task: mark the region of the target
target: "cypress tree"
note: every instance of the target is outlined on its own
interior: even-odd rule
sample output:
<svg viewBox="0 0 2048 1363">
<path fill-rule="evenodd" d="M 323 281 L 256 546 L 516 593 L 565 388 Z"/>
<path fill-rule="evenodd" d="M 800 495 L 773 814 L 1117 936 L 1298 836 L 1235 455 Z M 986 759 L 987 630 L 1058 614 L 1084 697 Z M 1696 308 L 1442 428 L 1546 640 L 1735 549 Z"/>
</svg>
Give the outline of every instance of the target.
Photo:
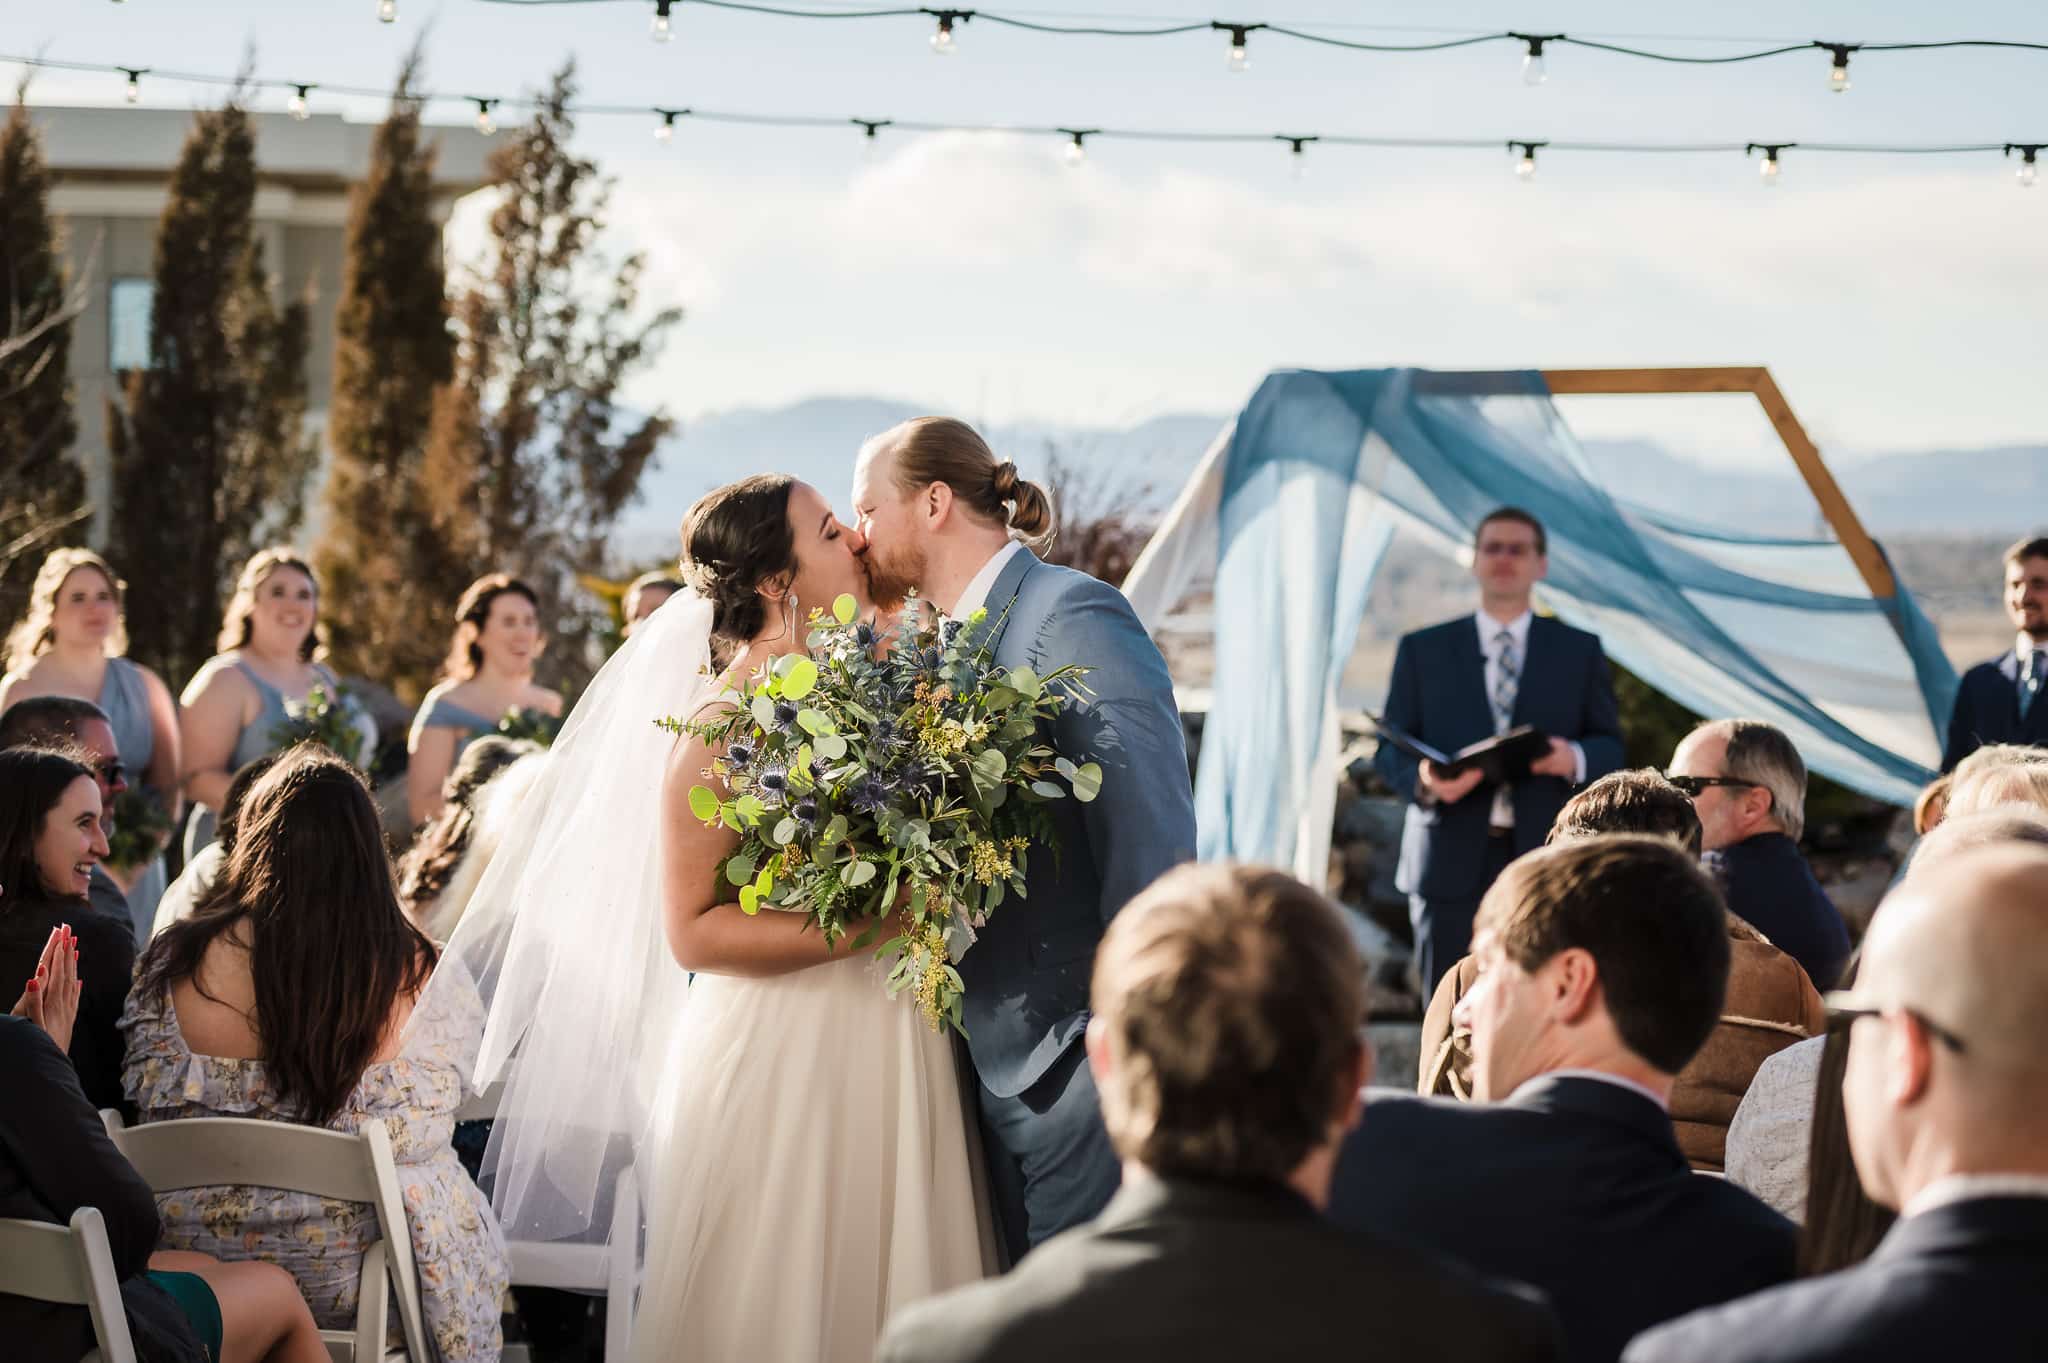
<svg viewBox="0 0 2048 1363">
<path fill-rule="evenodd" d="M 304 432 L 308 307 L 302 300 L 278 307 L 251 217 L 257 184 L 253 131 L 239 89 L 222 109 L 197 114 L 174 172 L 156 243 L 149 368 L 126 374 L 121 398 L 108 404 L 113 523 L 110 551 L 147 578 L 128 599 L 128 625 L 134 654 L 164 670 L 175 686 L 213 652 L 222 606 L 243 561 L 259 546 L 291 536 L 301 521 L 307 482 L 317 461 L 317 442 Z"/>
<path fill-rule="evenodd" d="M 452 563 L 426 502 L 423 465 L 437 388 L 452 378 L 454 343 L 448 324 L 441 230 L 432 204 L 435 149 L 422 135 L 420 102 L 411 94 L 419 78 L 421 55 L 416 46 L 401 70 L 389 112 L 374 136 L 367 176 L 354 193 L 337 318 L 332 396 L 327 429 L 331 460 L 324 496 L 325 522 L 314 560 L 322 581 L 331 655 L 341 671 L 372 677 L 414 703 L 431 683 L 446 643 L 449 580 L 466 570 L 467 563 Z"/>
<path fill-rule="evenodd" d="M 27 114 L 25 80 L 0 130 L 0 623 L 17 619 L 26 606 L 28 590 L 43 552 L 76 532 L 87 511 L 83 474 L 70 452 L 78 431 L 67 359 L 81 296 L 70 292 L 59 236 L 47 210 L 50 179 L 38 132 Z"/>
</svg>

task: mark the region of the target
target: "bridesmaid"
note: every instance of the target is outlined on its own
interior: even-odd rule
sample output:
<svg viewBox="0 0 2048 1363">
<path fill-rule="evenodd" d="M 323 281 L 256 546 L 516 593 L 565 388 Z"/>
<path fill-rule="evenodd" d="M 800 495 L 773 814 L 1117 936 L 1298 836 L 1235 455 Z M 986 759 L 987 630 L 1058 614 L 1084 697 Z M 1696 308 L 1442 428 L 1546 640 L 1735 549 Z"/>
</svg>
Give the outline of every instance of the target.
<svg viewBox="0 0 2048 1363">
<path fill-rule="evenodd" d="M 369 747 L 374 745 L 374 724 L 353 700 L 342 695 L 336 675 L 322 663 L 316 634 L 318 590 L 311 566 L 291 548 L 275 547 L 259 551 L 245 565 L 225 613 L 216 656 L 200 667 L 183 692 L 184 791 L 198 808 L 186 832 L 185 853 L 188 861 L 214 840 L 215 817 L 236 769 L 281 747 L 280 734 L 291 718 L 286 703 L 301 704 L 316 685 L 341 700 Z"/>
<path fill-rule="evenodd" d="M 504 573 L 491 573 L 472 582 L 456 608 L 456 627 L 441 681 L 425 696 L 409 735 L 408 804 L 414 826 L 434 817 L 443 808 L 442 786 L 463 748 L 476 737 L 496 731 L 498 720 L 509 710 L 538 710 L 552 718 L 561 717 L 563 697 L 534 683 L 534 663 L 545 646 L 538 620 L 538 595 L 525 583 Z"/>
<path fill-rule="evenodd" d="M 82 548 L 55 549 L 44 561 L 33 584 L 28 614 L 8 637 L 6 678 L 0 681 L 0 713 L 17 701 L 57 694 L 95 702 L 108 717 L 128 781 L 145 788 L 175 823 L 180 811 L 181 733 L 176 705 L 165 683 L 153 671 L 126 658 L 125 585 L 101 556 Z M 166 882 L 162 857 L 153 855 L 135 867 L 109 868 L 126 894 L 140 944 L 145 941 Z"/>
</svg>

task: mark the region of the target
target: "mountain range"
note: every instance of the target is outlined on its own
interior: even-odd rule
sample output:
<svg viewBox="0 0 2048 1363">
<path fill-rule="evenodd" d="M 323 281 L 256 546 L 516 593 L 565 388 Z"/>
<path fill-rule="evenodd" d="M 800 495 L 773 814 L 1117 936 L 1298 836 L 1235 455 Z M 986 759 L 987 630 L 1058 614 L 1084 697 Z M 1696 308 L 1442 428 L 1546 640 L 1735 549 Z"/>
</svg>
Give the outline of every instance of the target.
<svg viewBox="0 0 2048 1363">
<path fill-rule="evenodd" d="M 781 469 L 815 485 L 837 505 L 847 498 L 853 457 L 864 438 L 932 408 L 868 395 L 806 399 L 783 407 L 735 409 L 684 423 L 663 445 L 643 484 L 641 501 L 623 515 L 614 546 L 632 562 L 656 562 L 674 552 L 676 528 L 689 505 L 706 490 L 751 473 Z M 2038 525 L 2014 519 L 2048 506 L 2048 443 L 1973 449 L 1945 449 L 1832 458 L 1830 467 L 1873 535 L 2017 535 Z M 1053 459 L 1087 486 L 1090 503 L 1163 507 L 1173 497 L 1227 419 L 1224 413 L 1170 413 L 1127 427 L 1018 423 L 984 428 L 998 454 L 1015 460 L 1026 477 L 1043 477 Z M 1616 496 L 1714 524 L 1763 534 L 1799 536 L 1816 532 L 1819 516 L 1787 458 L 1783 470 L 1713 469 L 1645 438 L 1583 441 L 1589 461 Z"/>
</svg>

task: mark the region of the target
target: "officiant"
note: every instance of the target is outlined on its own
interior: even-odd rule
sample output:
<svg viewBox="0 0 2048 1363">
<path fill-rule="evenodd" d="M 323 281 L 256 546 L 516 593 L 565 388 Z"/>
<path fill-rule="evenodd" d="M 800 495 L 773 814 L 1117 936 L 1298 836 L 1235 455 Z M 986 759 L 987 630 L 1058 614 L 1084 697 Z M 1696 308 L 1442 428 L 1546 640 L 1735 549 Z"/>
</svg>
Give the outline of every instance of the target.
<svg viewBox="0 0 2048 1363">
<path fill-rule="evenodd" d="M 1427 998 L 1445 971 L 1469 951 L 1473 919 L 1482 895 L 1510 860 L 1540 845 L 1572 789 L 1619 768 L 1624 756 L 1609 665 L 1597 636 L 1532 612 L 1532 590 L 1548 571 L 1546 530 L 1533 514 L 1506 506 L 1487 514 L 1475 530 L 1472 571 L 1481 597 L 1476 612 L 1407 635 L 1399 642 L 1383 713 L 1387 725 L 1446 755 L 1527 726 L 1549 740 L 1532 762 L 1511 764 L 1501 779 L 1491 779 L 1479 765 L 1442 765 L 1403 751 L 1383 733 L 1375 759 L 1379 772 L 1408 803 L 1395 886 L 1409 898 L 1422 996 Z"/>
</svg>

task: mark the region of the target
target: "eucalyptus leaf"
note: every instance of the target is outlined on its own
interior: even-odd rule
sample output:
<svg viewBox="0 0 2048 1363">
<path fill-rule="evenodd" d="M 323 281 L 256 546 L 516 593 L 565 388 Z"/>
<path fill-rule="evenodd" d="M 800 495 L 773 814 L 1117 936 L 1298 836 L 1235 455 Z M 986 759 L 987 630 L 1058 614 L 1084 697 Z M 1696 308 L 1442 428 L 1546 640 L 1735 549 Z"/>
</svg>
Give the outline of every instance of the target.
<svg viewBox="0 0 2048 1363">
<path fill-rule="evenodd" d="M 786 846 L 794 840 L 797 834 L 797 824 L 793 818 L 785 817 L 779 821 L 772 833 L 772 840 L 779 846 Z"/>
<path fill-rule="evenodd" d="M 749 707 L 750 712 L 758 725 L 765 729 L 772 728 L 774 721 L 774 709 L 773 700 L 764 692 L 753 697 Z"/>
<path fill-rule="evenodd" d="M 1031 669 L 1026 667 L 1016 667 L 1007 672 L 1005 680 L 1008 686 L 1027 698 L 1035 701 L 1040 697 L 1043 687 L 1038 675 Z"/>
<path fill-rule="evenodd" d="M 1071 781 L 1075 779 L 1078 770 L 1075 764 L 1064 756 L 1058 756 L 1054 764 L 1059 773 Z"/>
<path fill-rule="evenodd" d="M 735 886 L 745 885 L 751 882 L 756 870 L 755 859 L 749 854 L 742 852 L 733 855 L 726 863 L 725 874 L 729 883 Z"/>
<path fill-rule="evenodd" d="M 1073 793 L 1076 800 L 1085 803 L 1093 801 L 1100 793 L 1104 775 L 1098 763 L 1090 762 L 1067 772 L 1073 787 Z M 1062 767 L 1071 765 L 1061 758 Z"/>
<path fill-rule="evenodd" d="M 857 612 L 857 600 L 850 594 L 840 594 L 832 603 L 832 614 L 839 624 L 844 625 L 852 623 Z"/>
<path fill-rule="evenodd" d="M 977 786 L 996 787 L 1008 772 L 1008 761 L 999 749 L 989 748 L 977 755 L 970 764 L 972 776 Z"/>
<path fill-rule="evenodd" d="M 876 877 L 877 871 L 873 861 L 859 860 L 852 863 L 843 874 L 843 881 L 849 888 L 856 888 L 866 885 Z"/>
<path fill-rule="evenodd" d="M 836 844 L 846 839 L 850 827 L 845 815 L 835 814 L 828 820 L 820 840 L 825 844 Z"/>
<path fill-rule="evenodd" d="M 813 709 L 803 709 L 798 712 L 797 722 L 800 727 L 814 736 L 830 735 L 836 732 L 836 725 L 824 712 Z"/>
<path fill-rule="evenodd" d="M 760 907 L 760 893 L 753 885 L 749 884 L 740 888 L 739 895 L 739 903 L 744 913 L 750 916 L 758 914 Z"/>
<path fill-rule="evenodd" d="M 827 733 L 817 737 L 814 744 L 816 755 L 828 761 L 836 761 L 845 757 L 848 745 L 844 738 L 835 733 Z"/>
<path fill-rule="evenodd" d="M 1029 789 L 1035 794 L 1046 799 L 1060 799 L 1065 797 L 1067 792 L 1055 784 L 1041 780 L 1031 782 Z"/>
<path fill-rule="evenodd" d="M 715 793 L 710 788 L 703 786 L 692 786 L 688 797 L 690 810 L 695 817 L 707 824 L 713 822 L 719 814 L 720 803 Z"/>
<path fill-rule="evenodd" d="M 818 678 L 818 668 L 810 658 L 800 655 L 788 655 L 795 659 L 782 680 L 782 694 L 786 699 L 799 700 L 814 691 Z"/>
</svg>

